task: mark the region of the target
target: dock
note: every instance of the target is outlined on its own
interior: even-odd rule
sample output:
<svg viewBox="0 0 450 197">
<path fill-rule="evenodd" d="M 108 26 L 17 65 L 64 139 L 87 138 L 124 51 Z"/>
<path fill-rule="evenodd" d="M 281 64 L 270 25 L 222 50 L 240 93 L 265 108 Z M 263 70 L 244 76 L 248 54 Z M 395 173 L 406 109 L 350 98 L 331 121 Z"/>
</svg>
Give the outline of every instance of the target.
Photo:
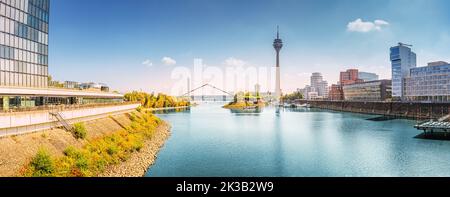
<svg viewBox="0 0 450 197">
<path fill-rule="evenodd" d="M 446 120 L 450 118 L 450 115 L 446 115 L 436 121 L 432 120 L 419 123 L 413 127 L 419 130 L 423 130 L 423 134 L 421 134 L 415 137 L 421 138 L 428 139 L 437 139 L 450 140 L 450 134 L 449 136 L 450 126 L 450 122 L 446 121 Z"/>
<path fill-rule="evenodd" d="M 450 131 L 450 122 L 432 121 L 428 121 L 415 125 L 414 127 L 425 132 L 429 131 L 433 132 L 434 131 L 442 131 L 446 132 Z"/>
</svg>

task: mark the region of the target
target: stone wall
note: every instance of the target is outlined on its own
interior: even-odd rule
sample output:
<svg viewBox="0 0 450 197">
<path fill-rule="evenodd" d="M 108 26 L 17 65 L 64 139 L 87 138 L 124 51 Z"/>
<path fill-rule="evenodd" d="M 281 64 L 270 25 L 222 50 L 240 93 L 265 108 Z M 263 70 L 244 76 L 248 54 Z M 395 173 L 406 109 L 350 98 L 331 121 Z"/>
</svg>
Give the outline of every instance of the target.
<svg viewBox="0 0 450 197">
<path fill-rule="evenodd" d="M 385 115 L 408 118 L 421 119 L 437 119 L 449 114 L 450 112 L 450 104 L 446 103 L 411 103 L 389 102 L 360 102 L 338 101 L 307 101 L 311 106 L 315 108 L 328 109 L 341 111 L 372 114 Z"/>
</svg>

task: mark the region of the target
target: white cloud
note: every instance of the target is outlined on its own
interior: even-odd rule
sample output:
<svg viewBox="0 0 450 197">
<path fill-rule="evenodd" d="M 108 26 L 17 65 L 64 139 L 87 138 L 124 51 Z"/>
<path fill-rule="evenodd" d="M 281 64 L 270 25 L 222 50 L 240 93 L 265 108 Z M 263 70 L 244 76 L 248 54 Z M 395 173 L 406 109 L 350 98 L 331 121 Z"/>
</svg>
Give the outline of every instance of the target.
<svg viewBox="0 0 450 197">
<path fill-rule="evenodd" d="M 231 57 L 227 59 L 226 59 L 224 64 L 228 66 L 242 66 L 246 65 L 246 62 L 240 59 L 234 58 L 235 57 Z"/>
<path fill-rule="evenodd" d="M 163 57 L 161 61 L 163 64 L 169 66 L 177 64 L 175 63 L 177 62 L 173 59 L 169 57 Z"/>
<path fill-rule="evenodd" d="M 376 20 L 374 21 L 375 25 L 381 26 L 385 25 L 389 25 L 390 24 L 386 21 L 382 20 Z"/>
<path fill-rule="evenodd" d="M 153 64 L 151 60 L 150 59 L 146 59 L 148 60 L 143 61 L 142 64 L 148 66 L 149 67 L 153 66 Z"/>
<path fill-rule="evenodd" d="M 363 19 L 359 18 L 354 21 L 348 23 L 347 27 L 347 31 L 354 32 L 361 32 L 365 33 L 366 32 L 377 31 L 381 31 L 383 27 L 387 26 L 390 24 L 386 21 L 382 20 L 375 20 L 374 22 L 368 21 L 367 22 L 362 20 Z"/>
</svg>

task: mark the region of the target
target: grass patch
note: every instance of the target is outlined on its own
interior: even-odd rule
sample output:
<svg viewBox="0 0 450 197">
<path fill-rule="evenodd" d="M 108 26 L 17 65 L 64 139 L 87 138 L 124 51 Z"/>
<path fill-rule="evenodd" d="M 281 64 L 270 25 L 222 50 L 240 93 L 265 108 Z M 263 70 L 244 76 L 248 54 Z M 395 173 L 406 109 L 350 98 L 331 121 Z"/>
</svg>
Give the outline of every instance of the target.
<svg viewBox="0 0 450 197">
<path fill-rule="evenodd" d="M 144 144 L 145 140 L 150 139 L 153 135 L 157 126 L 161 123 L 160 119 L 149 112 L 144 112 L 137 114 L 133 113 L 130 117 L 131 123 L 129 127 L 104 137 L 89 141 L 83 148 L 68 147 L 64 152 L 64 156 L 56 158 L 52 158 L 48 153 L 40 151 L 30 163 L 25 166 L 25 171 L 24 176 L 40 176 L 63 177 L 87 177 L 96 176 L 104 171 L 107 166 L 125 161 L 130 157 L 133 152 L 140 151 Z"/>
</svg>

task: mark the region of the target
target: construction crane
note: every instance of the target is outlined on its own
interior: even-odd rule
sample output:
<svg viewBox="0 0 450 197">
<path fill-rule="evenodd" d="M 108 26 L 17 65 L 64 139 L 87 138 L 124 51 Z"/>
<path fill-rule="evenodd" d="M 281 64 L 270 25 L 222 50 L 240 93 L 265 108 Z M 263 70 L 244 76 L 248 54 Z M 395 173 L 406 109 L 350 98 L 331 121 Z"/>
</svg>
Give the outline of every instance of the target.
<svg viewBox="0 0 450 197">
<path fill-rule="evenodd" d="M 414 45 L 408 44 L 404 44 L 406 43 L 399 42 L 398 44 L 401 46 L 411 47 Z"/>
</svg>

